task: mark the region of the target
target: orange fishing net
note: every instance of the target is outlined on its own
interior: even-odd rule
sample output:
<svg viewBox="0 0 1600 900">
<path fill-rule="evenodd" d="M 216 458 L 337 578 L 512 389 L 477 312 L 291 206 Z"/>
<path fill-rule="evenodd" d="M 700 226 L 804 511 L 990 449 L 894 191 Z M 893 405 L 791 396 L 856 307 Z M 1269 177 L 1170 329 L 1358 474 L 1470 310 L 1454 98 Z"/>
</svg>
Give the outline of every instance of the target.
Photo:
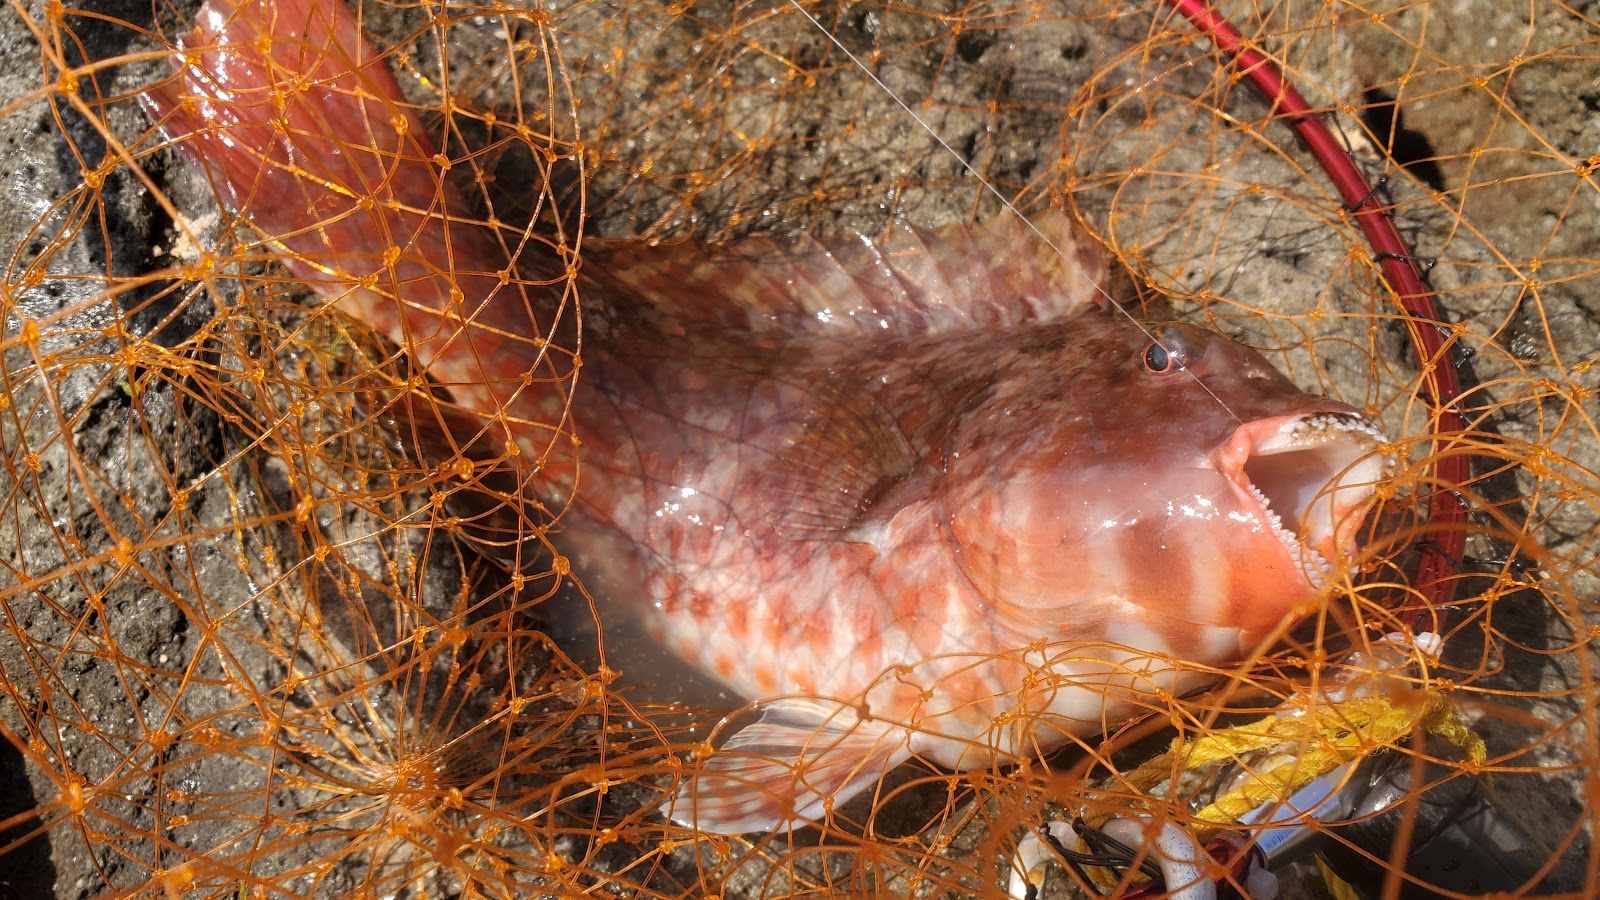
<svg viewBox="0 0 1600 900">
<path fill-rule="evenodd" d="M 1375 185 L 1436 295 L 1443 321 L 1419 325 L 1399 306 L 1345 201 L 1236 64 L 1167 5 L 1120 2 L 832 3 L 377 2 L 357 7 L 477 219 L 582 259 L 580 233 L 609 237 L 880 234 L 901 219 L 922 226 L 1067 205 L 1114 255 L 1119 298 L 1144 316 L 1200 321 L 1259 347 L 1299 383 L 1368 410 L 1397 439 L 1404 463 L 1372 525 L 1372 552 L 1352 584 L 1261 658 L 1107 736 L 1018 767 L 958 774 L 910 764 L 819 830 L 750 838 L 703 836 L 664 821 L 656 809 L 722 712 L 673 706 L 625 648 L 548 637 L 598 613 L 560 554 L 560 513 L 521 500 L 536 467 L 485 446 L 440 446 L 450 408 L 398 348 L 312 301 L 276 246 L 222 208 L 203 172 L 185 165 L 137 106 L 196 12 L 192 3 L 49 3 L 10 6 L 0 110 L 10 202 L 0 213 L 0 736 L 0 882 L 25 896 L 1005 896 L 1039 827 L 1076 819 L 1091 837 L 1110 820 L 1167 822 L 1247 848 L 1265 833 L 1247 813 L 1330 772 L 1403 771 L 1382 843 L 1325 825 L 1328 860 L 1282 866 L 1282 896 L 1390 896 L 1455 881 L 1411 857 L 1440 783 L 1487 785 L 1527 819 L 1528 845 L 1482 851 L 1530 856 L 1515 893 L 1600 893 L 1596 721 L 1597 355 L 1600 351 L 1600 8 L 1592 2 L 1358 4 L 1239 0 L 1218 7 L 1253 47 L 1279 63 Z M 1096 890 L 1155 893 L 1140 864 L 1072 867 L 1044 853 L 1042 897 Z M 1467 542 L 1442 594 L 1418 591 L 1418 561 L 1452 539 L 1428 529 L 1428 513 L 1460 501 Z M 1455 369 L 1467 431 L 1439 439 L 1438 366 Z M 1387 633 L 1439 635 L 1376 668 Z M 1409 333 L 1436 327 L 1448 352 L 1416 362 Z M 567 269 L 530 278 L 584 309 Z M 1466 480 L 1438 483 L 1443 457 L 1471 457 Z M 576 334 L 551 332 L 553 352 L 582 357 Z"/>
</svg>

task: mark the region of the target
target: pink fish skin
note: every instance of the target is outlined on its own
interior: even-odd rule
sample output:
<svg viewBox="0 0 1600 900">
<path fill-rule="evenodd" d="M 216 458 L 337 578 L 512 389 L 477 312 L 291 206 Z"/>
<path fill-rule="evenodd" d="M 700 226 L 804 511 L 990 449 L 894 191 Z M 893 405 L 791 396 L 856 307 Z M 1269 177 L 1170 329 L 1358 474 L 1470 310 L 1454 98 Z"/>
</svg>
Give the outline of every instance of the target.
<svg viewBox="0 0 1600 900">
<path fill-rule="evenodd" d="M 294 253 L 289 267 L 332 303 L 404 344 L 461 404 L 550 468 L 542 501 L 571 504 L 563 538 L 590 586 L 620 599 L 672 650 L 761 704 L 761 714 L 705 760 L 668 808 L 674 817 L 710 831 L 759 831 L 815 820 L 913 754 L 957 770 L 1025 758 L 1131 717 L 1204 678 L 1174 661 L 1220 667 L 1244 659 L 1320 599 L 1357 553 L 1356 533 L 1389 466 L 1380 431 L 1350 406 L 1299 390 L 1252 349 L 1188 325 L 1140 326 L 1103 302 L 1104 259 L 1061 213 L 930 231 L 902 228 L 883 238 L 789 244 L 757 237 L 729 246 L 585 243 L 585 363 L 571 407 L 583 454 L 574 468 L 545 422 L 561 420 L 562 396 L 540 386 L 561 374 L 543 337 L 557 326 L 556 299 L 505 288 L 512 251 L 487 223 L 472 222 L 442 176 L 435 148 L 346 6 L 327 0 L 210 0 L 175 84 L 150 91 L 149 112 L 263 234 Z M 523 264 L 559 272 L 546 247 Z"/>
</svg>

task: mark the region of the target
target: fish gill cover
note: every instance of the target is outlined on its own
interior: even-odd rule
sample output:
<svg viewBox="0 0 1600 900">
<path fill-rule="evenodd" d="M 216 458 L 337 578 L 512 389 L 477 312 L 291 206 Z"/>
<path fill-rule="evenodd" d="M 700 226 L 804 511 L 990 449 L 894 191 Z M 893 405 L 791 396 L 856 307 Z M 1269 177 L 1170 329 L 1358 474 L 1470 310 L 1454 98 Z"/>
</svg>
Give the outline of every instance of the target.
<svg viewBox="0 0 1600 900">
<path fill-rule="evenodd" d="M 518 268 L 507 286 L 565 304 L 544 333 L 541 385 L 563 398 L 581 373 L 584 241 L 618 238 L 723 242 L 755 233 L 828 239 L 994 219 L 1003 196 L 1029 214 L 1066 207 L 1109 251 L 1114 295 L 1142 318 L 1191 320 L 1246 340 L 1301 386 L 1356 406 L 1383 425 L 1402 461 L 1373 518 L 1361 567 L 1301 624 L 1212 684 L 1042 759 L 957 773 L 913 762 L 815 828 L 740 837 L 699 834 L 660 815 L 725 709 L 689 711 L 633 687 L 652 678 L 625 647 L 581 655 L 551 609 L 602 615 L 561 552 L 562 511 L 527 501 L 545 470 L 463 423 L 447 388 L 430 383 L 412 354 L 310 298 L 316 260 L 249 227 L 226 192 L 147 120 L 139 100 L 196 55 L 194 3 L 16 3 L 5 13 L 0 115 L 7 180 L 0 356 L 0 887 L 21 896 L 1003 896 L 1038 827 L 1083 816 L 1082 836 L 1143 816 L 1249 842 L 1267 834 L 1219 801 L 1301 787 L 1281 759 L 1404 761 L 1387 843 L 1324 823 L 1325 861 L 1282 868 L 1286 895 L 1341 896 L 1344 889 L 1476 892 L 1414 851 L 1443 783 L 1487 784 L 1531 819 L 1525 844 L 1513 893 L 1592 896 L 1600 886 L 1594 656 L 1599 435 L 1595 423 L 1600 193 L 1600 10 L 1593 4 L 1226 2 L 1219 11 L 1286 70 L 1377 187 L 1438 295 L 1450 356 L 1416 364 L 1402 312 L 1344 202 L 1227 55 L 1165 5 L 1092 1 L 977 4 L 366 3 L 353 7 L 407 100 L 390 122 L 420 124 L 438 150 L 436 192 L 513 247 L 562 264 Z M 1468 504 L 1466 549 L 1443 607 L 1416 591 L 1417 558 L 1444 539 L 1426 529 L 1440 489 Z M 1155 892 L 1140 865 L 1050 869 L 1042 891 Z M 1429 366 L 1452 366 L 1466 386 L 1455 406 L 1472 430 L 1437 441 Z M 1390 633 L 1430 633 L 1365 696 L 1356 689 Z M 1249 741 L 1250 725 L 1285 704 L 1339 724 Z M 1467 481 L 1432 484 L 1441 456 L 1472 457 Z M 550 448 L 568 439 L 566 407 L 553 404 Z"/>
</svg>

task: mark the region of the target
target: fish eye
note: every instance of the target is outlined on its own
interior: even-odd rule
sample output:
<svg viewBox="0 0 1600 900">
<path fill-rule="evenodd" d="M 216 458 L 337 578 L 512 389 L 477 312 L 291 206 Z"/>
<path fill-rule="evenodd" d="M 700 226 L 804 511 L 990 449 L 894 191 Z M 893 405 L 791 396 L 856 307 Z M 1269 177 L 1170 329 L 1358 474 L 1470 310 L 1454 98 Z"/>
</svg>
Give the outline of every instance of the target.
<svg viewBox="0 0 1600 900">
<path fill-rule="evenodd" d="M 1166 331 L 1159 339 L 1153 340 L 1146 346 L 1141 358 L 1141 363 L 1144 369 L 1151 374 L 1160 375 L 1172 374 L 1182 368 L 1187 359 L 1187 354 L 1179 336 L 1174 331 Z"/>
</svg>

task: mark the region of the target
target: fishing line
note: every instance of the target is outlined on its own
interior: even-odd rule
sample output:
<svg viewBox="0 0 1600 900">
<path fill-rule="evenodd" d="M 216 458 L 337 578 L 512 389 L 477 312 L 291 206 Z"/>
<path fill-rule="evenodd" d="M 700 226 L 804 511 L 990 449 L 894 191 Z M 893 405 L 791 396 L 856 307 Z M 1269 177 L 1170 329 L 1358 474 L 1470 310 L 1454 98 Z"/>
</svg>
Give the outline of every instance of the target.
<svg viewBox="0 0 1600 900">
<path fill-rule="evenodd" d="M 1000 191 L 908 104 L 901 98 L 834 34 L 796 0 L 789 0 L 790 5 L 803 16 L 859 69 L 877 87 L 971 175 L 1011 213 L 1019 218 L 1035 235 L 1082 275 L 1106 301 L 1150 340 L 1168 349 L 1139 319 L 1129 312 L 1096 280 L 1088 277 L 1080 264 L 1052 241 Z M 1216 402 L 1221 409 L 1237 422 L 1244 422 L 1208 385 L 1180 362 L 1180 369 Z"/>
</svg>

